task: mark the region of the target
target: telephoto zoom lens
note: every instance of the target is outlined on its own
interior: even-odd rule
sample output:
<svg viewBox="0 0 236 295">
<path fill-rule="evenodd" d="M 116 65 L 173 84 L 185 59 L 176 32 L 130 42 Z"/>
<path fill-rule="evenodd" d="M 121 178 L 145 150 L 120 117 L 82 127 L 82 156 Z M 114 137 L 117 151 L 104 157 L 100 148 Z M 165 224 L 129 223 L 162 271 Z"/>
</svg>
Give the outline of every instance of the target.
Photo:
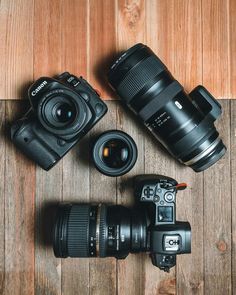
<svg viewBox="0 0 236 295">
<path fill-rule="evenodd" d="M 108 76 L 109 83 L 131 110 L 137 115 L 153 134 L 171 154 L 181 162 L 190 167 L 196 172 L 203 171 L 218 161 L 225 154 L 226 149 L 214 125 L 214 121 L 221 115 L 221 106 L 203 86 L 197 86 L 189 95 L 185 92 L 181 84 L 175 80 L 167 68 L 162 62 L 152 51 L 152 50 L 143 44 L 136 44 L 121 55 L 114 63 L 111 67 Z"/>
<path fill-rule="evenodd" d="M 110 256 L 118 258 L 125 258 L 131 252 L 147 251 L 147 220 L 143 210 L 136 210 L 117 205 L 110 206 L 103 204 L 99 205 L 83 204 L 61 203 L 58 209 L 53 232 L 54 236 L 53 241 L 53 247 L 55 256 L 64 258 L 69 257 L 106 257 Z"/>
</svg>

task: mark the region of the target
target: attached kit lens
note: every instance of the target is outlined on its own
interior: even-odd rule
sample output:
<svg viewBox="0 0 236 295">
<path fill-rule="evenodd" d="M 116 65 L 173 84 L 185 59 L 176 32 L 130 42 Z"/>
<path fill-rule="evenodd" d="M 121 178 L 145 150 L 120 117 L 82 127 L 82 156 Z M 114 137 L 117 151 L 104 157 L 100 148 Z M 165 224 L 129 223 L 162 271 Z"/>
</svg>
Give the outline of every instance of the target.
<svg viewBox="0 0 236 295">
<path fill-rule="evenodd" d="M 118 176 L 123 175 L 132 169 L 137 159 L 137 147 L 133 139 L 127 134 L 121 131 L 117 130 L 112 130 L 103 133 L 98 137 L 93 147 L 92 155 L 93 157 L 93 161 L 97 169 L 102 173 L 108 176 Z"/>
<path fill-rule="evenodd" d="M 188 95 L 184 90 L 181 84 L 173 78 L 171 74 L 166 67 L 156 55 L 146 46 L 142 44 L 136 44 L 121 55 L 111 67 L 108 78 L 111 85 L 122 99 L 134 113 L 138 116 L 154 135 L 166 148 L 171 154 L 181 162 L 189 166 L 197 172 L 202 171 L 206 169 L 218 161 L 225 153 L 226 149 L 214 125 L 214 121 L 221 115 L 221 106 L 203 86 L 198 86 Z"/>
</svg>

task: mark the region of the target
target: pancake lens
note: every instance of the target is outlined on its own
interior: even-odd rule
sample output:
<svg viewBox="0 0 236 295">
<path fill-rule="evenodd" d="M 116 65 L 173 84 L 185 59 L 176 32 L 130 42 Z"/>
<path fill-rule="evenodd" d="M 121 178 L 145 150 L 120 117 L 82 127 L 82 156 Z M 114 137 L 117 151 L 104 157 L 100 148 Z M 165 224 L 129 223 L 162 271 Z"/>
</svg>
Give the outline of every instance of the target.
<svg viewBox="0 0 236 295">
<path fill-rule="evenodd" d="M 129 148 L 125 142 L 119 139 L 115 139 L 107 142 L 106 142 L 102 148 L 102 157 L 101 157 L 103 161 L 108 167 L 115 168 L 121 168 L 125 165 L 126 165 L 129 159 Z"/>
</svg>

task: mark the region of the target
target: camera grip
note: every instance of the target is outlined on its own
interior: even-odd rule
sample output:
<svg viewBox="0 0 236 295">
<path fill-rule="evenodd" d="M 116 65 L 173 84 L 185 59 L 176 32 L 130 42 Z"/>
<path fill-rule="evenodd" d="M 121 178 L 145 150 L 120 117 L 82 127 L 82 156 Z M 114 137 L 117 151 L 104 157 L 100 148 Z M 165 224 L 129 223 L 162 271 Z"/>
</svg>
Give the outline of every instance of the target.
<svg viewBox="0 0 236 295">
<path fill-rule="evenodd" d="M 49 170 L 60 158 L 57 154 L 42 142 L 36 135 L 34 131 L 33 124 L 24 120 L 20 120 L 14 124 L 11 128 L 11 138 L 14 144 L 26 155 L 38 164 L 45 170 Z"/>
</svg>

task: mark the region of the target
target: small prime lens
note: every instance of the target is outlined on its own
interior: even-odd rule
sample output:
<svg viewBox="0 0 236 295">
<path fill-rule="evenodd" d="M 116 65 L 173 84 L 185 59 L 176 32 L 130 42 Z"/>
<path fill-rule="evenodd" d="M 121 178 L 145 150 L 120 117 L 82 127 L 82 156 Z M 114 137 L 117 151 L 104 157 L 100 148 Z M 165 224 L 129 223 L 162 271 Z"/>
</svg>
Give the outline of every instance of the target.
<svg viewBox="0 0 236 295">
<path fill-rule="evenodd" d="M 147 251 L 147 221 L 143 210 L 131 209 L 118 205 L 110 205 L 100 204 L 100 205 L 69 203 L 61 203 L 58 208 L 53 233 L 53 247 L 55 256 L 64 258 L 69 257 L 106 257 L 111 256 L 118 258 L 125 258 L 131 252 Z"/>
<path fill-rule="evenodd" d="M 137 159 L 137 147 L 133 139 L 127 134 L 121 131 L 116 130 L 112 130 L 101 134 L 97 139 L 93 147 L 92 155 L 94 163 L 97 169 L 102 173 L 108 176 L 118 176 L 123 175 L 132 169 Z"/>
<path fill-rule="evenodd" d="M 113 63 L 108 74 L 109 83 L 131 110 L 135 113 L 154 135 L 166 148 L 171 154 L 181 162 L 198 172 L 206 169 L 218 161 L 225 154 L 226 149 L 214 125 L 214 121 L 221 115 L 221 106 L 203 86 L 197 86 L 189 95 L 185 92 L 181 84 L 175 80 L 167 68 L 158 57 L 154 54 L 150 48 L 140 43 L 132 47 L 125 52 Z"/>
</svg>

